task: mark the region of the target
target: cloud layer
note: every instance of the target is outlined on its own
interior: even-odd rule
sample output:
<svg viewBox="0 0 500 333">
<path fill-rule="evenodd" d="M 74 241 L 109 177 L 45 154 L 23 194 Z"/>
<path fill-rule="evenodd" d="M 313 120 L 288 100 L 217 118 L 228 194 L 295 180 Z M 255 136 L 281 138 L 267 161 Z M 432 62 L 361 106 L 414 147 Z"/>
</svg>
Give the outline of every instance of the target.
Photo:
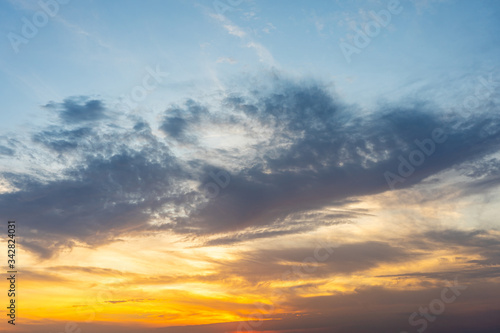
<svg viewBox="0 0 500 333">
<path fill-rule="evenodd" d="M 38 153 L 52 155 L 61 170 L 53 177 L 39 178 L 36 173 L 2 175 L 17 191 L 0 194 L 0 206 L 3 216 L 22 220 L 26 228 L 26 247 L 48 258 L 57 248 L 75 243 L 101 244 L 118 239 L 122 235 L 155 229 L 195 235 L 220 235 L 206 244 L 224 244 L 309 230 L 357 217 L 356 212 L 345 212 L 343 216 L 330 216 L 320 213 L 322 209 L 364 196 L 389 191 L 386 172 L 399 176 L 395 188 L 408 188 L 444 171 L 467 167 L 469 178 L 478 179 L 474 187 L 497 186 L 498 179 L 486 159 L 498 152 L 500 140 L 500 120 L 496 104 L 473 116 L 454 117 L 452 121 L 429 104 L 419 101 L 407 102 L 403 105 L 384 105 L 367 114 L 353 105 L 347 105 L 318 82 L 297 82 L 276 79 L 268 90 L 255 88 L 242 93 L 235 93 L 212 105 L 190 99 L 181 106 L 168 106 L 158 124 L 152 124 L 143 119 L 126 117 L 106 108 L 105 101 L 83 97 L 69 98 L 60 103 L 50 102 L 45 107 L 59 116 L 59 123 L 32 133 L 31 141 L 40 148 Z M 261 136 L 261 141 L 244 142 L 231 149 L 207 146 L 203 133 L 231 131 L 236 128 L 245 136 Z M 400 167 L 412 159 L 419 163 L 410 174 L 401 175 L 407 166 Z M 436 130 L 440 131 L 440 142 L 425 146 Z M 11 147 L 2 147 L 1 153 L 9 157 L 16 153 Z M 194 153 L 185 157 L 177 152 L 182 146 Z M 223 161 L 238 161 L 238 167 L 224 166 Z M 307 220 L 304 214 L 315 212 L 320 215 Z M 217 195 L 207 192 L 209 182 Z M 202 156 L 218 156 L 214 160 Z"/>
</svg>

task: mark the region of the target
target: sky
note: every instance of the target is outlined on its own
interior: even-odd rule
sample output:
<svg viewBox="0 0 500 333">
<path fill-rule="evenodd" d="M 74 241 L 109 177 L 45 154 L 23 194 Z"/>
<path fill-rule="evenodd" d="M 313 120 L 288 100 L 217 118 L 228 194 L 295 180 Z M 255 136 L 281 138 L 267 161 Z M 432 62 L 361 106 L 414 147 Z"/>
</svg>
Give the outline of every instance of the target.
<svg viewBox="0 0 500 333">
<path fill-rule="evenodd" d="M 0 10 L 0 219 L 16 221 L 17 265 L 16 326 L 7 323 L 7 293 L 2 291 L 0 332 L 234 333 L 239 332 L 284 333 L 432 332 L 497 333 L 500 328 L 500 226 L 497 218 L 500 195 L 500 9 L 499 1 L 369 0 L 362 1 L 156 0 L 2 0 Z M 2 277 L 8 269 L 6 254 L 2 262 Z M 7 250 L 6 227 L 0 245 Z"/>
</svg>

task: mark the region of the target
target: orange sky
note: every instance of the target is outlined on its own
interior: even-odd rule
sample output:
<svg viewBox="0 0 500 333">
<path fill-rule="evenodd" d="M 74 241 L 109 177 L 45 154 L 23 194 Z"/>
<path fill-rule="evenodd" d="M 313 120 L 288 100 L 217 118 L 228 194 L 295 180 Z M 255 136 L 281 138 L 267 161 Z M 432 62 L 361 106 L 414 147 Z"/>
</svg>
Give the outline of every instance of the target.
<svg viewBox="0 0 500 333">
<path fill-rule="evenodd" d="M 395 309 L 399 307 L 417 308 L 418 302 L 411 298 L 383 305 L 371 294 L 377 291 L 385 293 L 390 297 L 421 291 L 440 290 L 453 275 L 462 276 L 463 281 L 475 285 L 497 283 L 495 276 L 478 278 L 464 275 L 479 269 L 472 261 L 481 259 L 481 255 L 460 244 L 445 248 L 436 240 L 424 239 L 423 232 L 435 206 L 441 207 L 439 222 L 444 230 L 449 215 L 455 221 L 463 219 L 470 211 L 455 208 L 461 204 L 447 198 L 421 206 L 406 205 L 403 212 L 385 208 L 393 202 L 406 199 L 387 194 L 362 198 L 360 202 L 342 208 L 351 211 L 370 210 L 370 214 L 349 223 L 337 224 L 299 235 L 283 236 L 271 242 L 263 239 L 230 246 L 198 247 L 200 242 L 165 233 L 126 238 L 97 248 L 78 245 L 48 260 L 41 260 L 29 252 L 20 250 L 21 266 L 18 282 L 20 293 L 18 297 L 20 327 L 35 323 L 58 322 L 61 328 L 66 321 L 89 324 L 145 325 L 149 327 L 183 326 L 238 322 L 244 322 L 259 312 L 265 321 L 284 322 L 294 319 L 331 313 L 349 313 L 349 308 L 367 307 Z M 458 302 L 453 307 L 458 312 L 471 305 L 480 308 L 495 302 L 496 289 L 489 299 L 473 303 Z M 325 312 L 307 300 L 333 298 L 332 307 Z M 494 231 L 476 238 L 487 240 L 500 237 L 500 233 Z M 348 303 L 347 307 L 336 308 L 337 299 Z M 400 214 L 413 217 L 407 220 L 400 220 Z M 396 231 L 392 229 L 396 220 L 400 228 Z M 359 296 L 362 303 L 353 302 Z"/>
</svg>

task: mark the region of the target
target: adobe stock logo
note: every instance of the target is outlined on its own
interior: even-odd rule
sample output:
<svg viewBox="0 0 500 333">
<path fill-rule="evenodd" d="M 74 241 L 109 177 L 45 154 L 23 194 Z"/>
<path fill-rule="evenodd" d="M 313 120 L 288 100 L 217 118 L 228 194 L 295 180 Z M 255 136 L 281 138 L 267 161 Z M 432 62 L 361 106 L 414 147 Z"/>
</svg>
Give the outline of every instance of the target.
<svg viewBox="0 0 500 333">
<path fill-rule="evenodd" d="M 197 209 L 202 209 L 207 206 L 210 199 L 217 197 L 220 192 L 220 190 L 225 188 L 229 185 L 231 177 L 229 173 L 224 170 L 220 170 L 217 174 L 213 172 L 209 172 L 210 177 L 214 180 L 214 182 L 210 182 L 203 185 L 202 189 L 205 194 L 205 198 L 209 199 L 200 205 Z"/>
<path fill-rule="evenodd" d="M 403 11 L 403 7 L 400 5 L 399 0 L 391 0 L 387 6 L 387 10 L 381 10 L 377 13 L 370 11 L 370 15 L 373 19 L 364 25 L 363 29 L 358 29 L 355 25 L 353 29 L 356 35 L 352 38 L 353 44 L 348 43 L 344 41 L 339 42 L 339 46 L 347 62 L 351 64 L 351 57 L 354 53 L 357 54 L 361 53 L 361 50 L 367 47 L 375 37 L 379 35 L 382 27 L 387 27 L 390 23 L 392 19 L 392 15 L 398 15 Z"/>
<path fill-rule="evenodd" d="M 427 328 L 429 323 L 435 322 L 438 316 L 444 313 L 446 308 L 446 305 L 455 302 L 456 300 L 468 286 L 459 284 L 457 278 L 452 283 L 447 280 L 447 286 L 441 290 L 440 297 L 432 300 L 428 305 L 428 307 L 420 307 L 418 312 L 413 312 L 409 317 L 408 321 L 411 326 L 415 327 L 420 326 L 417 330 L 418 333 L 423 333 Z M 402 331 L 399 333 L 409 333 L 406 331 Z"/>
<path fill-rule="evenodd" d="M 395 185 L 399 182 L 405 182 L 405 178 L 410 177 L 415 171 L 415 167 L 421 166 L 425 162 L 426 156 L 429 157 L 436 151 L 436 144 L 444 143 L 448 137 L 441 128 L 437 128 L 432 131 L 432 139 L 427 138 L 421 141 L 417 139 L 414 142 L 418 148 L 410 152 L 406 160 L 402 155 L 397 156 L 400 163 L 397 169 L 399 176 L 387 170 L 384 174 L 385 179 L 391 190 L 395 190 Z"/>
<path fill-rule="evenodd" d="M 169 76 L 170 73 L 164 72 L 160 69 L 160 65 L 156 64 L 155 70 L 149 66 L 146 67 L 145 70 L 147 74 L 143 76 L 141 83 L 136 85 L 132 88 L 128 94 L 121 95 L 118 101 L 115 106 L 116 108 L 120 108 L 127 111 L 137 111 L 139 104 L 143 102 L 147 97 L 151 93 L 161 85 L 164 79 Z"/>
<path fill-rule="evenodd" d="M 49 21 L 49 17 L 55 17 L 58 13 L 60 8 L 59 4 L 66 4 L 71 0 L 41 0 L 37 2 L 41 9 L 34 13 L 30 21 L 27 17 L 22 17 L 23 24 L 21 28 L 21 35 L 13 32 L 10 32 L 6 35 L 10 42 L 11 46 L 15 53 L 19 53 L 19 46 L 22 44 L 27 44 L 31 40 L 37 36 L 39 29 L 47 25 Z"/>
</svg>

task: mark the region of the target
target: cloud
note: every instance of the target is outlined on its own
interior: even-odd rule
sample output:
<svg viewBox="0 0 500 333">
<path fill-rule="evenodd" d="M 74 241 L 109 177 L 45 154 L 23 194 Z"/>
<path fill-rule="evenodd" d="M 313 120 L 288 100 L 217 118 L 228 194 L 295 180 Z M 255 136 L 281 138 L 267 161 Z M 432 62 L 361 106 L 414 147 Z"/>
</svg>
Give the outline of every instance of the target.
<svg viewBox="0 0 500 333">
<path fill-rule="evenodd" d="M 90 136 L 93 132 L 91 128 L 83 127 L 72 130 L 56 129 L 49 130 L 45 130 L 35 134 L 32 139 L 34 142 L 39 143 L 52 150 L 58 153 L 62 153 L 77 149 L 82 140 L 84 140 Z"/>
<path fill-rule="evenodd" d="M 197 141 L 193 129 L 197 125 L 209 116 L 209 110 L 194 100 L 190 99 L 184 103 L 184 108 L 176 106 L 169 107 L 164 113 L 164 116 L 160 124 L 159 129 L 171 139 L 179 142 L 188 143 L 194 143 Z"/>
<path fill-rule="evenodd" d="M 303 280 L 309 278 L 330 278 L 335 275 L 349 275 L 377 267 L 383 263 L 397 263 L 415 260 L 420 256 L 402 249 L 383 242 L 370 242 L 347 243 L 334 248 L 332 253 L 319 263 L 313 274 L 308 274 L 302 267 L 305 259 L 314 255 L 317 246 L 305 247 L 296 247 L 272 249 L 257 249 L 242 253 L 236 261 L 214 262 L 220 264 L 219 271 L 220 276 L 228 278 L 233 277 L 245 279 L 251 283 L 259 283 L 266 284 L 273 281 Z"/>
<path fill-rule="evenodd" d="M 180 117 L 175 117 L 169 116 L 164 118 L 164 121 L 160 128 L 164 133 L 173 138 L 178 140 L 182 138 L 183 138 L 188 123 L 184 118 Z"/>
<path fill-rule="evenodd" d="M 276 64 L 274 58 L 269 50 L 261 44 L 256 42 L 250 42 L 245 45 L 249 48 L 255 49 L 259 58 L 259 61 L 267 65 L 271 66 L 275 66 Z"/>
<path fill-rule="evenodd" d="M 271 23 L 267 23 L 265 28 L 264 28 L 261 30 L 267 34 L 270 34 L 272 30 L 276 30 L 276 27 Z"/>
<path fill-rule="evenodd" d="M 476 264 L 480 267 L 471 273 L 477 273 L 477 276 L 484 277 L 490 276 L 491 272 L 497 275 L 500 274 L 500 267 L 488 268 L 482 266 L 496 266 L 500 265 L 500 235 L 496 232 L 492 230 L 476 230 L 468 231 L 453 229 L 435 230 L 426 232 L 423 236 L 426 240 L 436 243 L 439 249 L 443 246 L 459 248 L 465 253 L 475 257 L 480 256 L 480 259 L 471 259 L 466 262 L 472 264 Z M 487 270 L 482 272 L 483 268 Z"/>
<path fill-rule="evenodd" d="M 225 63 L 234 64 L 238 62 L 234 59 L 230 57 L 219 57 L 216 62 L 219 63 Z"/>
<path fill-rule="evenodd" d="M 126 300 L 118 300 L 104 301 L 107 303 L 115 304 L 129 302 L 143 302 L 149 300 L 147 299 L 128 299 Z"/>
<path fill-rule="evenodd" d="M 43 258 L 48 258 L 59 249 L 72 246 L 72 239 L 95 245 L 113 241 L 120 235 L 141 228 L 146 228 L 153 217 L 161 213 L 166 204 L 175 202 L 178 198 L 176 180 L 184 178 L 183 173 L 175 157 L 171 155 L 167 147 L 152 136 L 151 130 L 139 123 L 125 133 L 94 133 L 93 137 L 88 137 L 89 144 L 78 149 L 80 163 L 69 165 L 63 170 L 61 177 L 45 181 L 40 180 L 33 175 L 7 175 L 8 180 L 19 190 L 0 195 L 0 207 L 3 216 L 14 216 L 23 221 L 23 246 L 37 253 Z M 44 131 L 34 137 L 42 138 L 49 147 L 61 147 L 58 143 L 61 137 L 79 138 L 82 131 L 59 130 L 48 132 Z M 142 148 L 135 141 L 139 138 L 143 140 Z M 53 137 L 57 137 L 56 141 L 50 141 Z M 69 149 L 65 144 L 63 149 Z"/>
<path fill-rule="evenodd" d="M 346 224 L 350 224 L 358 217 L 365 214 L 355 211 L 344 211 L 334 214 L 327 212 L 312 212 L 291 214 L 285 218 L 279 219 L 273 223 L 260 228 L 247 228 L 242 232 L 237 232 L 228 234 L 224 234 L 224 236 L 212 238 L 203 244 L 207 246 L 224 245 L 230 245 L 236 243 L 263 238 L 270 238 L 284 235 L 304 233 L 315 229 L 321 226 L 328 226 Z"/>
<path fill-rule="evenodd" d="M 231 24 L 225 24 L 224 27 L 228 32 L 229 34 L 242 38 L 246 36 L 245 32 L 241 30 L 238 26 Z"/>
<path fill-rule="evenodd" d="M 381 278 L 390 277 L 401 277 L 408 278 L 417 277 L 421 280 L 425 279 L 436 279 L 440 280 L 445 281 L 452 279 L 457 276 L 460 276 L 462 281 L 466 282 L 470 282 L 476 280 L 483 281 L 489 279 L 497 279 L 500 275 L 500 267 L 481 267 L 483 268 L 468 269 L 452 270 L 441 272 L 428 272 L 408 273 L 388 275 L 383 275 L 377 276 Z"/>
<path fill-rule="evenodd" d="M 105 118 L 105 108 L 104 103 L 100 100 L 94 99 L 90 99 L 87 97 L 84 96 L 80 97 L 67 98 L 61 103 L 50 102 L 44 106 L 45 108 L 56 111 L 63 122 L 71 124 L 86 122 L 93 122 Z"/>
<path fill-rule="evenodd" d="M 451 245 L 457 245 L 469 247 L 479 247 L 484 248 L 489 247 L 496 246 L 500 245 L 500 237 L 492 235 L 486 230 L 481 230 L 467 231 L 459 230 L 450 229 L 446 230 L 438 231 L 436 230 L 427 232 L 424 236 L 430 239 L 441 243 L 445 243 Z"/>
<path fill-rule="evenodd" d="M 476 165 L 479 171 L 488 167 L 482 164 L 491 155 L 498 152 L 500 140 L 500 119 L 494 105 L 486 112 L 449 121 L 428 103 L 405 100 L 396 105 L 382 105 L 369 114 L 359 112 L 355 105 L 347 105 L 318 81 L 298 82 L 276 78 L 263 89 L 256 85 L 230 94 L 218 104 L 206 104 L 193 97 L 180 106 L 169 105 L 157 124 L 165 138 L 156 135 L 147 121 L 141 120 L 125 122 L 115 110 L 111 124 L 111 112 L 105 110 L 103 101 L 85 98 L 67 99 L 60 103 L 49 103 L 47 107 L 56 111 L 60 117 L 60 124 L 50 126 L 31 135 L 32 140 L 46 148 L 43 154 L 69 154 L 57 176 L 40 179 L 39 174 L 3 174 L 4 178 L 18 191 L 0 194 L 0 210 L 4 217 L 16 215 L 28 227 L 39 231 L 38 235 L 25 233 L 26 246 L 46 258 L 62 247 L 71 247 L 73 240 L 96 245 L 112 241 L 126 233 L 139 233 L 145 228 L 212 237 L 206 241 L 206 245 L 227 244 L 254 239 L 299 233 L 356 218 L 356 213 L 348 212 L 346 216 L 308 218 L 304 214 L 316 212 L 339 203 L 390 190 L 383 173 L 388 171 L 396 173 L 402 158 L 419 148 L 414 141 L 430 138 L 434 129 L 441 128 L 447 136 L 445 142 L 436 145 L 435 151 L 396 188 L 408 188 L 444 171 L 455 169 L 462 165 Z M 232 150 L 210 147 L 201 137 L 203 131 L 227 131 L 236 129 L 245 140 Z M 229 184 L 220 190 L 216 197 L 208 199 L 202 186 L 214 181 L 209 173 L 224 170 L 231 175 Z M 180 143 L 193 149 L 193 155 L 177 156 L 170 147 Z M 484 170 L 469 175 L 472 180 L 487 181 Z M 498 182 L 489 180 L 489 186 L 497 186 Z"/>
<path fill-rule="evenodd" d="M 248 227 L 268 225 L 291 214 L 322 208 L 341 200 L 379 193 L 390 190 L 383 173 L 389 171 L 397 174 L 401 156 L 407 158 L 417 147 L 415 141 L 431 137 L 434 129 L 441 128 L 447 136 L 446 141 L 438 146 L 434 154 L 425 158 L 425 162 L 400 184 L 398 188 L 407 188 L 419 183 L 424 179 L 465 162 L 470 163 L 497 152 L 500 141 L 500 120 L 496 115 L 484 114 L 471 119 L 459 119 L 460 125 L 449 123 L 425 104 L 418 103 L 401 106 L 385 106 L 369 115 L 356 115 L 356 107 L 343 104 L 338 98 L 316 84 L 296 84 L 280 82 L 281 87 L 268 93 L 255 92 L 252 96 L 233 96 L 226 99 L 223 105 L 233 110 L 233 114 L 249 118 L 273 133 L 265 144 L 260 145 L 261 160 L 231 176 L 231 183 L 198 214 L 190 217 L 188 222 L 203 232 L 216 233 L 240 230 Z M 480 135 L 484 123 L 490 123 L 495 129 L 486 137 Z"/>
<path fill-rule="evenodd" d="M 6 147 L 2 145 L 0 145 L 0 155 L 9 156 L 13 156 L 15 152 L 13 149 Z"/>
</svg>

